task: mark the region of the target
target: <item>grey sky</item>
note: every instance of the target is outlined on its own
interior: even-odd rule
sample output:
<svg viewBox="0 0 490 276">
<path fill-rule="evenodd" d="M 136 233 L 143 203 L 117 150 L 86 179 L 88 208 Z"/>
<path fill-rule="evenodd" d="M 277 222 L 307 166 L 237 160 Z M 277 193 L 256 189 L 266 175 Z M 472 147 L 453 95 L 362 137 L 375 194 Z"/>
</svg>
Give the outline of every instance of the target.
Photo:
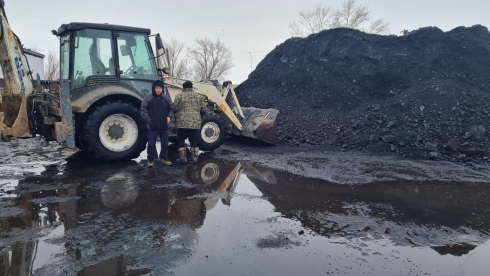
<svg viewBox="0 0 490 276">
<path fill-rule="evenodd" d="M 175 38 L 191 46 L 196 37 L 215 39 L 220 38 L 233 52 L 235 66 L 228 77 L 236 84 L 245 80 L 250 72 L 250 52 L 252 56 L 254 68 L 263 57 L 290 36 L 289 22 L 297 18 L 299 10 L 312 8 L 316 3 L 326 3 L 336 7 L 342 0 L 323 1 L 315 0 L 296 0 L 292 1 L 276 0 L 249 0 L 245 1 L 215 0 L 208 1 L 198 0 L 163 1 L 151 0 L 42 0 L 5 0 L 7 15 L 11 26 L 27 48 L 37 46 L 39 52 L 46 54 L 50 51 L 58 51 L 58 41 L 55 36 L 51 35 L 50 30 L 58 28 L 62 23 L 79 22 L 109 23 L 114 24 L 151 28 L 153 33 L 159 32 L 164 39 Z M 412 30 L 427 26 L 436 26 L 446 31 L 458 26 L 469 26 L 477 24 L 490 26 L 490 1 L 484 0 L 358 0 L 371 8 L 373 18 L 381 17 L 391 23 L 391 33 L 397 34 L 404 29 Z"/>
</svg>

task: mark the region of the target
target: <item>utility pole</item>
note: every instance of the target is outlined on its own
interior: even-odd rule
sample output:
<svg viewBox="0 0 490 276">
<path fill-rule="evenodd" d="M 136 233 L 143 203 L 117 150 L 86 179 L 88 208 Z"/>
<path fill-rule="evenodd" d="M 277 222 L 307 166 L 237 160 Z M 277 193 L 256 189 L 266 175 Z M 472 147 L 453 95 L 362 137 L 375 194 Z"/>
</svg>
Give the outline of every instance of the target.
<svg viewBox="0 0 490 276">
<path fill-rule="evenodd" d="M 253 65 L 252 67 L 253 63 L 252 60 L 252 56 L 250 52 L 249 53 L 249 54 L 251 58 L 251 73 L 252 71 Z"/>
</svg>

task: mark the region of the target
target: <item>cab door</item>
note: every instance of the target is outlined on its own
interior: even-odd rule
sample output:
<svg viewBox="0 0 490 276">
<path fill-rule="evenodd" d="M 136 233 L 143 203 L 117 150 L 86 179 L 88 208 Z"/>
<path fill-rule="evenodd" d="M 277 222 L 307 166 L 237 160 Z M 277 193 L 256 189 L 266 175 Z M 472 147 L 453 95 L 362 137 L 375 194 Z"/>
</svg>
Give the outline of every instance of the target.
<svg viewBox="0 0 490 276">
<path fill-rule="evenodd" d="M 118 62 L 118 72 L 117 72 L 121 82 L 131 86 L 144 96 L 151 93 L 153 82 L 158 79 L 157 70 L 154 57 L 151 49 L 151 45 L 146 34 L 123 32 L 118 32 L 116 36 L 117 38 Z"/>
</svg>

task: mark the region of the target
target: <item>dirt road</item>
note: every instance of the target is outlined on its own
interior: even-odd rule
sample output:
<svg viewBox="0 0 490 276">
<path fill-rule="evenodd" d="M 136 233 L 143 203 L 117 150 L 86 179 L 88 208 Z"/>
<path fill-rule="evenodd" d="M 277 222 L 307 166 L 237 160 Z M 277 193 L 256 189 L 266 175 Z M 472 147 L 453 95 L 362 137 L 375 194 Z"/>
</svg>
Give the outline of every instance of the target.
<svg viewBox="0 0 490 276">
<path fill-rule="evenodd" d="M 350 153 L 323 153 L 310 148 L 287 151 L 283 148 L 261 148 L 237 145 L 231 142 L 212 154 L 202 154 L 197 165 L 156 166 L 149 170 L 145 165 L 145 155 L 130 163 L 112 164 L 95 164 L 81 155 L 58 152 L 54 144 L 46 144 L 39 140 L 19 140 L 12 143 L 0 143 L 0 256 L 0 275 L 194 275 L 198 273 L 202 275 L 484 275 L 489 271 L 490 234 L 490 175 L 485 169 L 438 162 L 398 160 Z"/>
</svg>

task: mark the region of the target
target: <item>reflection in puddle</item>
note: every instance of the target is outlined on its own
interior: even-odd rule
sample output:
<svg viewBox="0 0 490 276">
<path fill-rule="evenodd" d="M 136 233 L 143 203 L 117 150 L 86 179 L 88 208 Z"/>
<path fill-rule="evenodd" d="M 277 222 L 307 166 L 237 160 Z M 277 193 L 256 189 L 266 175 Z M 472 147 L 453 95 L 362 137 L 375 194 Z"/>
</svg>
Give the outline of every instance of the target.
<svg viewBox="0 0 490 276">
<path fill-rule="evenodd" d="M 354 186 L 336 185 L 255 166 L 251 162 L 221 161 L 203 153 L 197 165 L 146 168 L 143 163 L 134 162 L 121 164 L 92 164 L 74 156 L 64 167 L 52 166 L 35 176 L 29 176 L 17 181 L 1 178 L 0 249 L 0 275 L 129 275 L 162 274 L 193 275 L 196 270 L 204 274 L 232 274 L 237 271 L 248 271 L 257 275 L 294 274 L 320 275 L 331 273 L 346 275 L 421 274 L 451 275 L 459 268 L 473 276 L 489 268 L 486 262 L 478 262 L 480 255 L 490 253 L 488 241 L 490 222 L 488 215 L 490 186 L 483 184 L 419 182 L 380 183 Z"/>
<path fill-rule="evenodd" d="M 18 185 L 18 180 L 8 179 L 3 179 L 1 180 L 0 181 L 0 190 L 1 194 L 0 198 L 13 197 L 17 196 L 14 194 L 16 193 L 12 193 Z"/>
<path fill-rule="evenodd" d="M 46 168 L 53 164 L 53 162 L 24 162 L 22 163 L 12 164 L 7 166 L 5 165 L 0 166 L 0 170 L 3 174 L 16 176 L 28 174 L 33 174 L 38 175 L 42 173 L 42 172 L 46 170 Z"/>
<path fill-rule="evenodd" d="M 138 188 L 135 180 L 133 176 L 129 173 L 118 173 L 111 176 L 105 180 L 105 184 L 101 187 L 100 195 L 102 203 L 107 207 L 112 209 L 116 209 L 126 207 L 135 201 L 138 195 Z"/>
</svg>

